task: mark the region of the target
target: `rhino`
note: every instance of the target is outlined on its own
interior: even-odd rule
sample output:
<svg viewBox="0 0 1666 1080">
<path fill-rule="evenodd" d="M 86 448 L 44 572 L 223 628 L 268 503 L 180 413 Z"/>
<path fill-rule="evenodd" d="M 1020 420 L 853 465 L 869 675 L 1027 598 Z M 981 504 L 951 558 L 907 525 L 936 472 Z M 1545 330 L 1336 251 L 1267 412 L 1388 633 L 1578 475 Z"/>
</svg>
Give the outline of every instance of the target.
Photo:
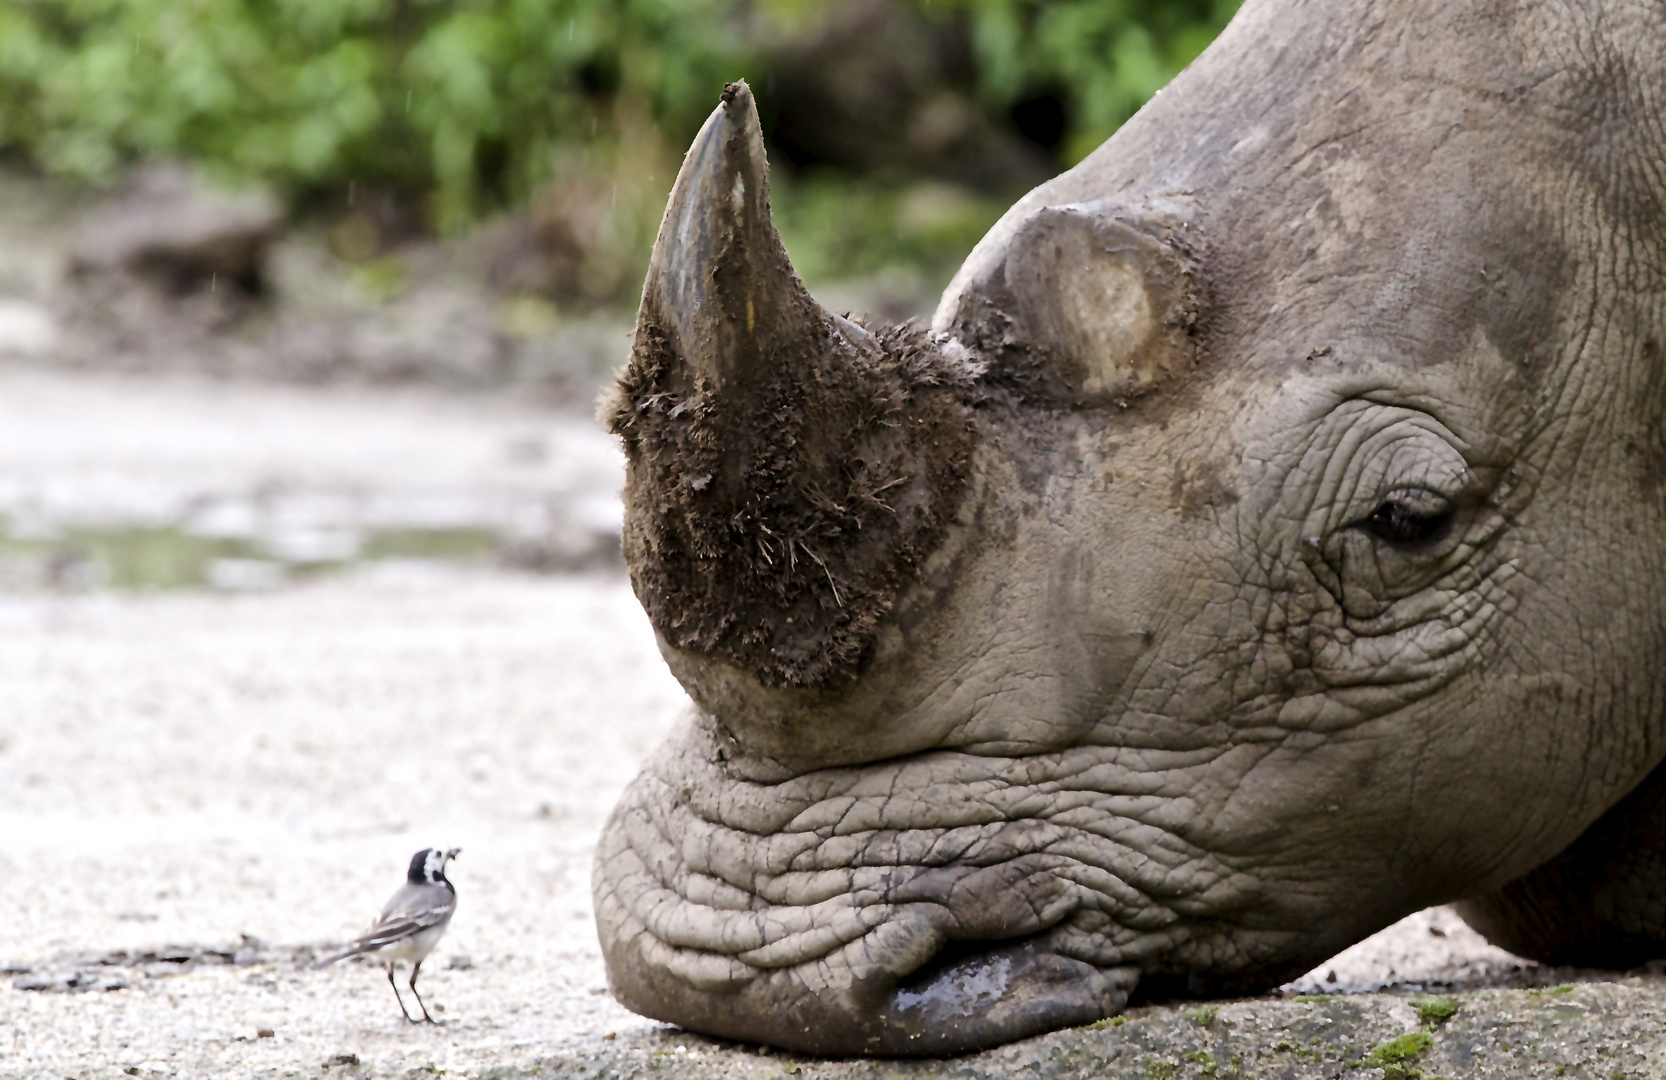
<svg viewBox="0 0 1666 1080">
<path fill-rule="evenodd" d="M 692 708 L 622 796 L 600 839 L 593 872 L 596 921 L 613 994 L 630 1010 L 702 1033 L 822 1055 L 946 1055 L 1107 1018 L 1138 1001 L 1255 993 L 1280 984 L 1414 910 L 1448 902 L 1493 943 L 1542 961 L 1623 968 L 1666 953 L 1666 107 L 1666 6 L 1655 0 L 1248 0 L 1214 45 L 1101 148 L 1013 205 L 958 270 L 928 326 L 871 327 L 821 307 L 794 273 L 770 218 L 767 162 L 749 87 L 732 83 L 684 158 L 650 261 L 630 360 L 603 409 L 629 460 L 623 545 L 632 583 Z"/>
</svg>

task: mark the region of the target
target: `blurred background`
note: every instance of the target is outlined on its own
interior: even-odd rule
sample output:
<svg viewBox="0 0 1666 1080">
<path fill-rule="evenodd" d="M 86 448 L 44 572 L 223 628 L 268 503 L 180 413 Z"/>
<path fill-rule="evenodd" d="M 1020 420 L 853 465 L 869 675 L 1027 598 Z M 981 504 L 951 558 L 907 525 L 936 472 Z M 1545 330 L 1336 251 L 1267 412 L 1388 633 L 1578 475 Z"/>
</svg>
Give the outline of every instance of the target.
<svg viewBox="0 0 1666 1080">
<path fill-rule="evenodd" d="M 745 76 L 755 88 L 770 149 L 774 212 L 798 271 L 829 306 L 882 321 L 927 315 L 957 264 L 1014 198 L 1089 153 L 1206 46 L 1237 7 L 1226 0 L 0 0 L 0 358 L 54 372 L 196 375 L 292 386 L 417 387 L 506 394 L 533 407 L 588 415 L 598 388 L 622 360 L 649 250 L 680 157 L 726 81 Z M 374 555 L 486 557 L 528 568 L 567 569 L 608 561 L 612 473 L 591 483 L 580 476 L 608 455 L 583 437 L 514 429 L 501 461 L 452 480 L 447 498 L 355 508 L 287 498 L 270 474 L 262 493 L 231 498 L 177 474 L 201 472 L 198 458 L 301 454 L 299 445 L 257 453 L 248 422 L 211 407 L 195 457 L 155 460 L 151 430 L 174 421 L 144 413 L 124 382 L 104 419 L 89 402 L 73 411 L 105 436 L 104 466 L 132 474 L 102 493 L 17 479 L 0 486 L 0 572 L 15 583 L 253 586 Z M 301 456 L 374 457 L 334 431 Z M 398 484 L 416 463 L 400 450 L 372 485 Z M 271 474 L 271 465 L 244 459 L 243 472 Z M 234 449 L 212 448 L 215 422 Z M 45 424 L 39 404 L 19 424 Z"/>
<path fill-rule="evenodd" d="M 1232 0 L 467 0 L 10 0 L 0 11 L 0 148 L 14 164 L 68 185 L 110 185 L 140 161 L 186 161 L 222 184 L 249 185 L 275 198 L 285 224 L 323 230 L 334 255 L 356 265 L 392 257 L 415 240 L 484 230 L 477 268 L 495 288 L 560 304 L 629 304 L 677 161 L 726 80 L 745 76 L 755 86 L 777 171 L 775 199 L 789 247 L 811 281 L 838 281 L 897 267 L 939 279 L 1007 202 L 1087 154 L 1205 47 L 1238 5 Z M 398 291 L 405 275 L 385 264 L 364 275 L 371 290 Z"/>
</svg>

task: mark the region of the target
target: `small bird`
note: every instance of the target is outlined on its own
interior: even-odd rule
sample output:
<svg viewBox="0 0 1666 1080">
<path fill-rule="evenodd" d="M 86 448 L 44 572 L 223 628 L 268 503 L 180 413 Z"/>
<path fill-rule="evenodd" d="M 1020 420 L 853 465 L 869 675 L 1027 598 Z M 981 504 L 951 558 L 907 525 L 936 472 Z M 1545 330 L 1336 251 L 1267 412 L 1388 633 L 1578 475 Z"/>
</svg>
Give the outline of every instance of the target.
<svg viewBox="0 0 1666 1080">
<path fill-rule="evenodd" d="M 446 864 L 460 853 L 461 848 L 426 848 L 415 853 L 410 862 L 406 882 L 389 900 L 373 924 L 344 951 L 315 964 L 318 968 L 352 956 L 367 955 L 384 965 L 403 1015 L 408 1022 L 419 1022 L 408 1013 L 393 977 L 397 962 L 408 961 L 413 965 L 408 985 L 422 1010 L 422 1022 L 439 1023 L 432 1018 L 415 987 L 420 965 L 445 933 L 456 906 L 456 890 L 445 874 Z"/>
</svg>

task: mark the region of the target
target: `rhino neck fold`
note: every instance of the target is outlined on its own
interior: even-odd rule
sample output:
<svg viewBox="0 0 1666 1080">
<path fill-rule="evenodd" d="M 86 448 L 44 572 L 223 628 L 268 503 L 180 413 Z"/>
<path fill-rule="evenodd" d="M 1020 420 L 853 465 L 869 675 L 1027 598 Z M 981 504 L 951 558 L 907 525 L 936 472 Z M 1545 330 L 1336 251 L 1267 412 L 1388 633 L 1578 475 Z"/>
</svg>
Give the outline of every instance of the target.
<svg viewBox="0 0 1666 1080">
<path fill-rule="evenodd" d="M 974 373 L 910 328 L 874 334 L 819 306 L 794 273 L 769 214 L 767 165 L 750 90 L 732 83 L 685 159 L 662 223 L 644 288 L 632 357 L 605 411 L 610 428 L 624 439 L 628 463 L 624 549 L 634 587 L 664 645 L 687 655 L 678 672 L 699 702 L 703 669 L 712 663 L 740 670 L 763 687 L 840 687 L 856 678 L 883 619 L 936 544 L 960 497 L 973 438 L 969 393 Z"/>
</svg>

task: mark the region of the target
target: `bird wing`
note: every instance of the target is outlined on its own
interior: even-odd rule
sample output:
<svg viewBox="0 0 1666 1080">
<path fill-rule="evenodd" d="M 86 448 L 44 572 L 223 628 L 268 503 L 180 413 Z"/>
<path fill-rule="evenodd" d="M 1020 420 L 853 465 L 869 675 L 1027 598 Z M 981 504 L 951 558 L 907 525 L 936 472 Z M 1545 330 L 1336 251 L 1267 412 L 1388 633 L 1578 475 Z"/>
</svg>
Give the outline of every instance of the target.
<svg viewBox="0 0 1666 1080">
<path fill-rule="evenodd" d="M 447 921 L 455 909 L 455 893 L 439 885 L 416 885 L 406 884 L 391 898 L 374 923 L 354 941 L 354 947 L 362 951 L 375 950 Z"/>
<path fill-rule="evenodd" d="M 448 921 L 455 909 L 456 899 L 452 891 L 439 885 L 407 884 L 394 894 L 372 925 L 351 943 L 348 949 L 315 965 L 322 966 L 350 956 L 376 951 Z"/>
</svg>

